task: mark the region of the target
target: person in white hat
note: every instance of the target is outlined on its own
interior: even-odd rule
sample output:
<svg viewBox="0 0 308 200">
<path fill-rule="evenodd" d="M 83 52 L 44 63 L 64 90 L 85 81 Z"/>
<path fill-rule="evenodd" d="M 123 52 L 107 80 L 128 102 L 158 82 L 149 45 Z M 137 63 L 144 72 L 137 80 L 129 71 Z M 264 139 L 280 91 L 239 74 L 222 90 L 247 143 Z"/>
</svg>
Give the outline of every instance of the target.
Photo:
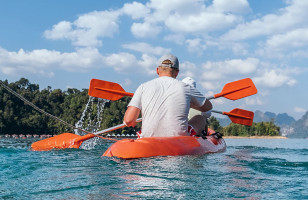
<svg viewBox="0 0 308 200">
<path fill-rule="evenodd" d="M 203 124 L 204 125 L 204 129 L 202 130 L 203 132 L 201 136 L 207 135 L 208 126 L 207 121 L 206 119 L 210 117 L 211 115 L 211 110 L 204 112 L 202 112 L 193 108 L 192 107 L 189 111 L 188 118 L 188 123 L 190 127 L 188 129 L 192 135 L 191 131 L 192 132 L 193 131 L 197 132 L 195 131 L 201 132 L 199 131 L 203 128 Z M 195 88 L 196 88 L 196 82 L 193 78 L 189 77 L 186 77 L 181 81 Z M 205 125 L 202 123 L 206 121 Z M 201 134 L 199 133 L 198 133 L 199 135 Z"/>
<path fill-rule="evenodd" d="M 212 106 L 211 102 L 204 97 L 196 88 L 190 85 L 176 79 L 179 72 L 179 62 L 177 57 L 171 54 L 168 54 L 161 57 L 158 62 L 158 66 L 156 70 L 159 77 L 150 81 L 144 83 L 139 86 L 129 104 L 124 117 L 124 123 L 128 126 L 136 126 L 136 120 L 142 113 L 142 129 L 140 137 L 168 137 L 184 135 L 188 135 L 188 114 L 190 107 L 203 112 L 211 110 Z M 200 119 L 200 120 L 192 125 L 196 132 L 200 135 L 206 125 L 205 118 Z"/>
</svg>

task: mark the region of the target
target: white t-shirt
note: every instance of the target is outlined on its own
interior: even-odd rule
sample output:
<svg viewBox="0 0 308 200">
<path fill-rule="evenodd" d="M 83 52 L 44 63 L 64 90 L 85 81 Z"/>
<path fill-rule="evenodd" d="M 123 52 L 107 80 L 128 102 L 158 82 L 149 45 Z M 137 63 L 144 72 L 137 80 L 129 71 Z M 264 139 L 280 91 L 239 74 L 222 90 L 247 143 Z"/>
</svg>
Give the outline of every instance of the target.
<svg viewBox="0 0 308 200">
<path fill-rule="evenodd" d="M 152 80 L 142 84 L 138 87 L 133 97 L 128 106 L 133 106 L 139 108 L 142 114 L 142 132 L 141 137 L 167 137 L 183 135 L 187 135 L 188 117 L 189 107 L 198 108 L 202 106 L 206 99 L 200 92 L 193 87 L 171 77 L 164 76 Z"/>
</svg>

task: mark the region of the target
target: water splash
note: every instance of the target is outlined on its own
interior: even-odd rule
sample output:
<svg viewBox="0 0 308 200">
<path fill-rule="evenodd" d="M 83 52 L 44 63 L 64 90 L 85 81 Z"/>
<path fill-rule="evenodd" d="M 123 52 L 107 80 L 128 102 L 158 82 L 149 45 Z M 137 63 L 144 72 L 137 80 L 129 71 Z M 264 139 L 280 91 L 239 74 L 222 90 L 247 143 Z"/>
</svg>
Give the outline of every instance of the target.
<svg viewBox="0 0 308 200">
<path fill-rule="evenodd" d="M 97 132 L 100 127 L 102 119 L 102 115 L 105 105 L 109 100 L 102 99 L 93 97 L 89 97 L 88 101 L 79 121 L 75 124 L 76 127 L 81 128 L 85 130 L 93 133 Z M 92 149 L 97 145 L 100 140 L 99 138 L 95 137 L 92 139 L 84 141 L 80 147 L 82 149 Z M 79 135 L 83 135 L 86 134 L 79 130 L 75 130 L 75 134 Z"/>
</svg>

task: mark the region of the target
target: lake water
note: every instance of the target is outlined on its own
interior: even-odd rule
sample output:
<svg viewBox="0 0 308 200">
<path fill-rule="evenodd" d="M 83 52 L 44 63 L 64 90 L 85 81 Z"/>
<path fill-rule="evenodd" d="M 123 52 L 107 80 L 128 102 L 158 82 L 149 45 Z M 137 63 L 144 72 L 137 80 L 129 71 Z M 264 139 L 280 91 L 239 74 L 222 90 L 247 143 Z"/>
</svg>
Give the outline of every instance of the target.
<svg viewBox="0 0 308 200">
<path fill-rule="evenodd" d="M 29 147 L 34 140 L 28 139 L 0 139 L 0 199 L 129 199 L 308 199 L 308 139 L 226 139 L 227 149 L 224 153 L 211 154 L 200 156 L 161 157 L 129 160 L 121 160 L 101 157 L 102 153 L 113 143 L 105 140 L 90 149 L 70 149 L 41 152 L 30 151 Z"/>
</svg>

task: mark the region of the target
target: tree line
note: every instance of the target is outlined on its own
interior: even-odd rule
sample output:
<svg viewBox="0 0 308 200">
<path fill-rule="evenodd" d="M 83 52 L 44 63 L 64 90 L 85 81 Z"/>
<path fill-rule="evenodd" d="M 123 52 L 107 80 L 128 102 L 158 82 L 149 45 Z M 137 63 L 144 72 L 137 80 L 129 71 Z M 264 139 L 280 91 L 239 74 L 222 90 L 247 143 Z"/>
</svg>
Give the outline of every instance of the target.
<svg viewBox="0 0 308 200">
<path fill-rule="evenodd" d="M 49 85 L 47 88 L 40 90 L 39 85 L 30 83 L 26 78 L 22 78 L 18 81 L 10 83 L 6 80 L 2 82 L 36 106 L 48 113 L 70 124 L 75 126 L 84 114 L 85 108 L 89 109 L 83 120 L 82 128 L 89 131 L 96 130 L 102 130 L 122 123 L 124 114 L 127 106 L 131 97 L 125 97 L 117 101 L 106 101 L 102 103 L 99 99 L 88 97 L 88 89 L 79 90 L 74 88 L 70 88 L 64 91 L 60 89 L 52 89 Z M 0 86 L 0 134 L 35 134 L 39 135 L 44 134 L 58 134 L 66 132 L 74 132 L 74 130 L 58 120 L 53 119 L 39 112 L 17 97 L 12 94 L 3 87 Z M 243 136 L 256 135 L 279 135 L 279 128 L 273 122 L 268 122 L 254 123 L 251 127 L 234 124 L 225 127 L 221 127 L 218 120 L 214 117 L 209 118 L 210 127 L 221 132 L 225 135 Z M 134 128 L 130 127 L 115 131 L 116 134 L 133 134 L 140 129 L 141 123 Z M 102 110 L 100 110 L 101 104 L 103 104 Z M 96 126 L 93 130 L 91 126 Z"/>
<path fill-rule="evenodd" d="M 226 136 L 241 136 L 245 137 L 250 136 L 279 136 L 280 134 L 280 127 L 276 126 L 273 121 L 269 122 L 265 122 L 253 123 L 252 126 L 246 126 L 233 123 L 232 123 L 225 127 L 220 126 L 219 121 L 214 117 L 210 117 L 209 120 L 209 125 L 213 130 L 218 131 L 222 133 Z"/>
<path fill-rule="evenodd" d="M 18 81 L 10 83 L 6 80 L 2 82 L 14 91 L 22 96 L 36 106 L 48 113 L 74 126 L 80 119 L 88 102 L 89 102 L 88 89 L 79 90 L 74 88 L 70 88 L 64 91 L 60 89 L 52 89 L 49 85 L 47 88 L 40 90 L 38 84 L 32 84 L 26 78 L 22 78 Z M 17 97 L 12 94 L 3 87 L 0 86 L 0 134 L 29 134 L 33 135 L 50 134 L 57 134 L 67 132 L 74 132 L 74 130 L 61 122 L 61 121 L 53 119 L 39 112 Z M 89 109 L 92 112 L 85 117 L 82 129 L 89 130 L 89 125 L 93 125 L 93 121 L 102 121 L 96 129 L 97 130 L 102 130 L 122 123 L 126 106 L 130 100 L 127 96 L 117 101 L 111 102 L 107 101 L 104 105 L 104 108 L 98 119 L 96 119 L 99 111 L 97 106 L 98 102 L 98 98 L 93 98 Z M 123 128 L 125 129 L 116 131 L 116 133 L 126 132 L 126 133 L 134 131 L 134 128 Z"/>
</svg>

